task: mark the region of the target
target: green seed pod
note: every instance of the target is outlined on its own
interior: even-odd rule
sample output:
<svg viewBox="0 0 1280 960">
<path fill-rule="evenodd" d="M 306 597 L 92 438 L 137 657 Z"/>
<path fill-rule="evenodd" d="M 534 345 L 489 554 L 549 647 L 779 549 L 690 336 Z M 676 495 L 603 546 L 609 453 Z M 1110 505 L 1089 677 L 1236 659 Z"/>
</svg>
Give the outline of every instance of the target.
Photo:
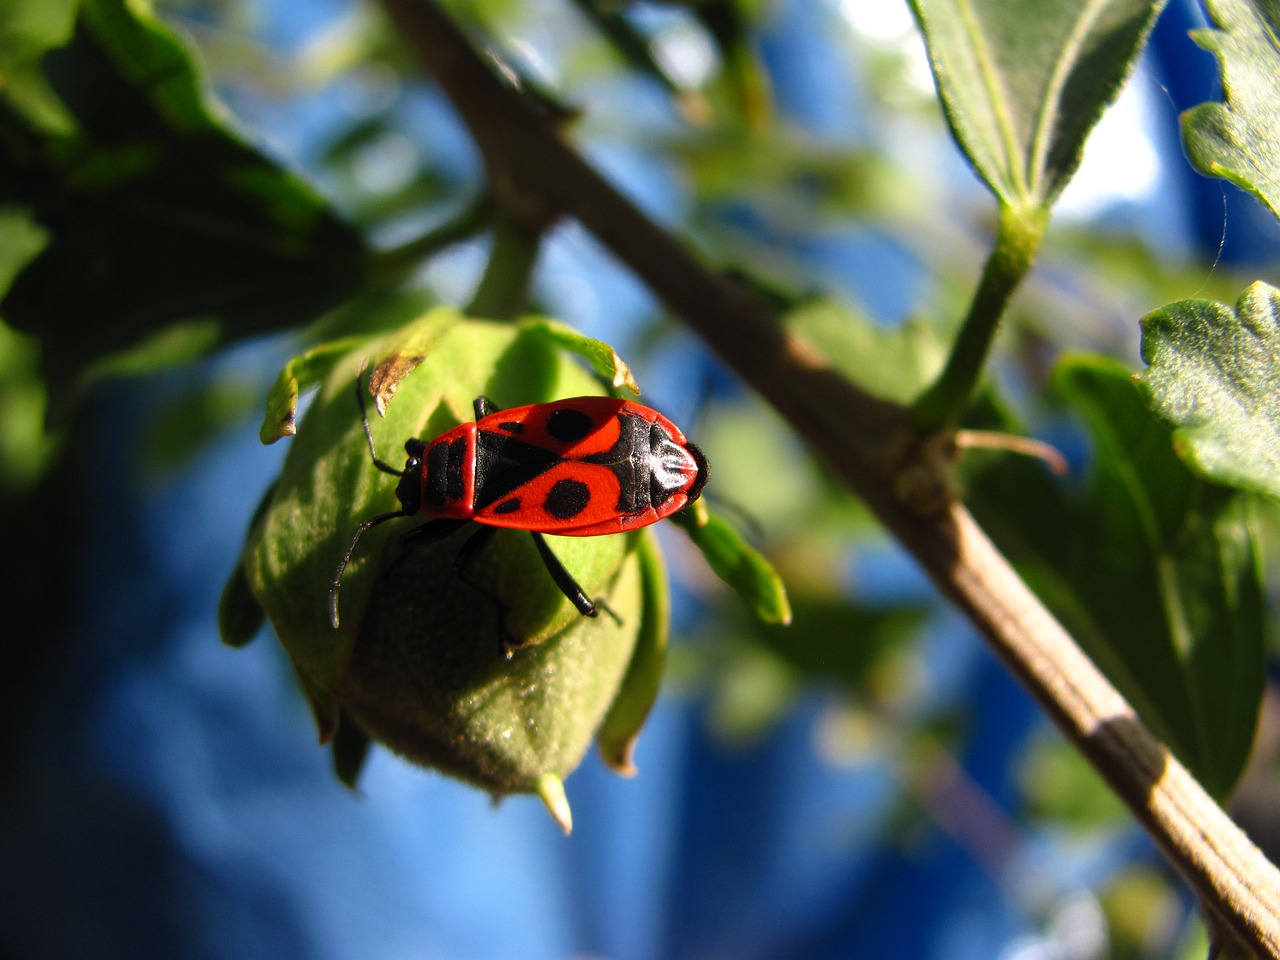
<svg viewBox="0 0 1280 960">
<path fill-rule="evenodd" d="M 652 635 L 662 604 L 646 604 L 644 594 L 660 565 L 656 549 L 646 547 L 643 564 L 634 549 L 646 533 L 585 538 L 550 537 L 549 545 L 590 597 L 605 597 L 613 615 L 585 618 L 564 598 L 545 568 L 528 533 L 503 529 L 460 579 L 454 562 L 466 532 L 430 545 L 402 544 L 399 537 L 422 521 L 407 517 L 380 524 L 361 539 L 341 581 L 339 628 L 328 622 L 328 594 L 336 567 L 360 522 L 397 509 L 396 480 L 371 464 L 355 395 L 355 379 L 364 359 L 371 360 L 375 407 L 387 416 L 370 418 L 378 458 L 398 467 L 405 439 L 429 439 L 472 417 L 472 400 L 482 393 L 504 407 L 600 392 L 600 382 L 563 351 L 567 348 L 583 356 L 616 385 L 630 376 L 609 348 L 544 320 L 513 325 L 464 320 L 451 310 L 436 310 L 385 340 L 318 348 L 288 366 L 270 400 L 265 440 L 293 433 L 295 397 L 315 382 L 320 383 L 268 503 L 254 523 L 239 572 L 293 659 L 325 743 L 341 735 L 343 779 L 353 779 L 363 751 L 363 740 L 346 728 L 351 724 L 407 757 L 478 785 L 496 795 L 536 791 L 568 826 L 561 781 L 577 765 L 627 676 L 638 636 Z M 502 627 L 527 643 L 507 659 Z"/>
<path fill-rule="evenodd" d="M 497 610 L 465 589 L 449 589 L 442 594 L 420 589 L 422 583 L 454 584 L 451 548 L 412 550 L 406 560 L 394 562 L 378 580 L 354 650 L 343 700 L 350 711 L 375 738 L 415 761 L 472 782 L 496 794 L 531 791 L 546 772 L 564 777 L 576 767 L 615 697 L 630 661 L 641 619 L 640 573 L 637 558 L 630 553 L 606 592 L 617 617 L 583 618 L 575 609 L 570 625 L 548 640 L 519 650 L 508 661 L 499 642 Z M 523 568 L 531 575 L 547 576 L 527 534 L 503 530 L 484 562 L 486 576 L 494 567 Z M 546 592 L 531 584 L 530 592 L 542 600 Z"/>
</svg>

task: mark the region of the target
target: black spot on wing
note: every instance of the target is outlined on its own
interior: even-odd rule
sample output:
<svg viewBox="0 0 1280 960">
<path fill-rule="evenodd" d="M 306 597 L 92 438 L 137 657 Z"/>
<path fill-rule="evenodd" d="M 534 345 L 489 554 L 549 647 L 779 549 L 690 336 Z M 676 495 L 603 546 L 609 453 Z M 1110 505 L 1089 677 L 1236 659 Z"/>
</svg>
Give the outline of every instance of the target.
<svg viewBox="0 0 1280 960">
<path fill-rule="evenodd" d="M 566 478 L 556 482 L 548 493 L 543 504 L 544 509 L 552 516 L 560 520 L 568 520 L 582 513 L 590 501 L 590 489 L 587 484 L 577 480 Z"/>
<path fill-rule="evenodd" d="M 518 496 L 498 503 L 493 509 L 494 514 L 505 514 L 515 512 L 521 510 L 521 500 Z"/>
<path fill-rule="evenodd" d="M 521 434 L 524 430 L 524 424 L 518 421 L 503 422 L 498 424 L 498 429 L 511 434 Z"/>
<path fill-rule="evenodd" d="M 547 430 L 552 437 L 563 442 L 572 442 L 580 440 L 590 434 L 595 427 L 595 422 L 589 415 L 582 411 L 570 408 L 559 408 L 552 412 L 548 419 Z"/>
</svg>

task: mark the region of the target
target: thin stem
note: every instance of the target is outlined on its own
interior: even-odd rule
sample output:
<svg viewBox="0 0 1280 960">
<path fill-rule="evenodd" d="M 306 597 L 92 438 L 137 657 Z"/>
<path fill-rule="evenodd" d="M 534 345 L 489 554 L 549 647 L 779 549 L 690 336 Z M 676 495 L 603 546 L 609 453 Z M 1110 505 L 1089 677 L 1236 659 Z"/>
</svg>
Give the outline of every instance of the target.
<svg viewBox="0 0 1280 960">
<path fill-rule="evenodd" d="M 912 408 L 913 422 L 924 432 L 932 432 L 955 425 L 965 410 L 982 376 L 999 323 L 1016 288 L 1029 271 L 1042 240 L 1047 223 L 1048 209 L 1038 207 L 1019 208 L 1002 204 L 995 245 L 984 267 L 980 282 L 945 367 L 937 381 L 918 398 Z"/>
<path fill-rule="evenodd" d="M 1050 444 L 1033 438 L 986 430 L 965 429 L 955 431 L 954 442 L 958 449 L 973 449 L 1002 450 L 1036 458 L 1042 461 L 1056 475 L 1065 475 L 1068 471 L 1068 463 L 1063 454 Z"/>
</svg>

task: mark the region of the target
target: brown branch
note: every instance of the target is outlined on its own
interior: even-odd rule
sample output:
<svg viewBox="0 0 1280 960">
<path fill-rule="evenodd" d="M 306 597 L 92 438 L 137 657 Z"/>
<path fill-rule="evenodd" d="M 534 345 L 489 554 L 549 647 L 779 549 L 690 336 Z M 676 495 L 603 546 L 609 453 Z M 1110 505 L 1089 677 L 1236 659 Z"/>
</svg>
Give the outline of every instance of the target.
<svg viewBox="0 0 1280 960">
<path fill-rule="evenodd" d="M 740 288 L 696 259 L 687 247 L 642 214 L 562 140 L 544 117 L 494 73 L 457 27 L 430 0 L 381 0 L 383 6 L 457 109 L 483 154 L 495 198 L 510 210 L 575 217 L 779 411 L 915 557 L 945 595 L 971 620 L 1064 732 L 1109 782 L 1226 930 L 1259 955 L 1280 958 L 1280 875 L 1152 733 L 1014 572 L 963 507 L 953 502 L 931 469 L 919 470 L 926 486 L 904 499 L 902 465 L 919 454 L 904 409 L 859 392 L 802 342 L 784 332 L 774 314 Z"/>
</svg>

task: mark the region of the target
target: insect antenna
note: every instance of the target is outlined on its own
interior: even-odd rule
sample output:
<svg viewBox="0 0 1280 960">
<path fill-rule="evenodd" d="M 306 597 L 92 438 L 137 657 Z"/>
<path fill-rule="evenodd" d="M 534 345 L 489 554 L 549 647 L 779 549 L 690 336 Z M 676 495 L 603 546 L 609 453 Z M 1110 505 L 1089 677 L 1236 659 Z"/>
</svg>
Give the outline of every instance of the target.
<svg viewBox="0 0 1280 960">
<path fill-rule="evenodd" d="M 331 589 L 329 595 L 329 617 L 331 626 L 336 630 L 339 626 L 339 593 L 341 584 L 345 571 L 356 548 L 362 537 L 373 527 L 392 519 L 408 516 L 403 510 L 379 515 L 361 523 L 342 558 L 331 582 Z"/>
<path fill-rule="evenodd" d="M 371 528 L 389 520 L 410 515 L 403 510 L 378 515 L 361 523 L 342 558 L 334 574 L 329 595 L 329 617 L 332 628 L 337 629 L 339 625 L 339 592 L 344 573 L 361 539 Z M 362 425 L 373 465 L 381 471 L 402 478 L 405 472 L 388 464 L 377 456 L 374 442 L 372 437 L 363 388 L 363 375 L 366 363 L 362 361 L 355 383 L 356 400 L 361 414 Z"/>
<path fill-rule="evenodd" d="M 372 436 L 362 384 L 365 362 L 362 362 L 355 384 L 357 402 L 361 413 L 362 423 L 372 461 L 375 467 L 381 471 L 396 476 L 403 476 L 403 471 L 395 468 L 382 460 L 377 456 Z"/>
</svg>

